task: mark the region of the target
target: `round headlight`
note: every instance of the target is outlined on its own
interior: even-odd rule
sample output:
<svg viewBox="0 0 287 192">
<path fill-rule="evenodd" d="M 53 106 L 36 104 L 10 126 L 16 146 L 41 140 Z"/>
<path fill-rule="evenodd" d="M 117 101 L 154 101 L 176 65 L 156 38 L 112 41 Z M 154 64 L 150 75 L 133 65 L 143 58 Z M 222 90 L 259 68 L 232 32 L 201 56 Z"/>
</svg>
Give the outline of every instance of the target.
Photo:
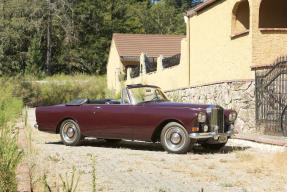
<svg viewBox="0 0 287 192">
<path fill-rule="evenodd" d="M 234 122 L 235 121 L 237 117 L 237 113 L 234 111 L 230 113 L 229 116 L 229 120 L 230 122 Z"/>
<path fill-rule="evenodd" d="M 204 125 L 204 132 L 208 132 L 208 127 L 209 129 L 208 125 Z"/>
<path fill-rule="evenodd" d="M 206 114 L 207 113 L 201 112 L 198 114 L 198 122 L 202 123 L 206 122 L 207 117 Z"/>
</svg>

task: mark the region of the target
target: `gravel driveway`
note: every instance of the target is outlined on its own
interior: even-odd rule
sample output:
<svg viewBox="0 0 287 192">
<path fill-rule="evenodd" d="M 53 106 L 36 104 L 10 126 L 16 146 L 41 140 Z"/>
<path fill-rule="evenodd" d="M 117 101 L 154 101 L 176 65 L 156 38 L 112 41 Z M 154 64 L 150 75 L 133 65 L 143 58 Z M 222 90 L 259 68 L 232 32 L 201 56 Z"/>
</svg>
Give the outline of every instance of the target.
<svg viewBox="0 0 287 192">
<path fill-rule="evenodd" d="M 184 155 L 169 154 L 164 151 L 160 144 L 124 141 L 118 144 L 109 144 L 102 140 L 88 139 L 84 142 L 82 146 L 74 147 L 64 146 L 60 141 L 60 136 L 47 133 L 40 132 L 32 127 L 35 121 L 35 109 L 29 109 L 28 114 L 28 122 L 31 132 L 31 143 L 30 164 L 34 191 L 43 191 L 43 185 L 39 179 L 45 175 L 47 176 L 47 182 L 53 191 L 61 191 L 62 184 L 60 174 L 65 179 L 66 173 L 70 178 L 74 166 L 76 169 L 76 179 L 79 175 L 79 184 L 76 191 L 92 191 L 92 161 L 89 154 L 95 156 L 96 180 L 96 191 L 134 191 L 138 192 L 145 191 L 150 192 L 154 191 L 197 192 L 201 190 L 213 192 L 218 191 L 230 191 L 234 192 L 239 191 L 261 191 L 275 192 L 282 191 L 287 191 L 287 152 L 285 148 L 239 140 L 231 139 L 223 150 L 217 153 L 212 153 L 203 149 L 199 146 L 195 146 L 188 154 Z"/>
</svg>

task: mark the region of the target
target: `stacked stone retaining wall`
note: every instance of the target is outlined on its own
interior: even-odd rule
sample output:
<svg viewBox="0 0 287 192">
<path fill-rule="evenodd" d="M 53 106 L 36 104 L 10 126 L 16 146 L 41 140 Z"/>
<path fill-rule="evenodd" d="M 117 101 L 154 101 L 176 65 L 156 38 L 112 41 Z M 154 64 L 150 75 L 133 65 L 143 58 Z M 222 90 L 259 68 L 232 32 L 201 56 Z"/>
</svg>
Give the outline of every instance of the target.
<svg viewBox="0 0 287 192">
<path fill-rule="evenodd" d="M 186 88 L 169 91 L 165 92 L 171 100 L 181 102 L 199 104 L 216 104 L 221 106 L 226 109 L 226 108 L 235 110 L 238 114 L 238 118 L 235 124 L 235 128 L 236 132 L 241 133 L 253 133 L 257 132 L 256 128 L 255 113 L 255 82 L 250 80 L 251 81 L 240 81 L 224 82 L 205 85 Z"/>
</svg>

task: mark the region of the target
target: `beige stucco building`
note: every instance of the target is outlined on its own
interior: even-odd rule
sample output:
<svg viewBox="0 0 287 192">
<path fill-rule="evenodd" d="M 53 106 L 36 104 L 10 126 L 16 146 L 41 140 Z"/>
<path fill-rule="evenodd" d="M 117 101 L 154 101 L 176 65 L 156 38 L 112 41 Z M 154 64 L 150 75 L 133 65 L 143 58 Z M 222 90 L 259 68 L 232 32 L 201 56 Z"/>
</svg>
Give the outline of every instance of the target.
<svg viewBox="0 0 287 192">
<path fill-rule="evenodd" d="M 142 34 L 121 34 L 115 33 L 113 37 L 110 50 L 107 67 L 107 80 L 108 88 L 118 93 L 124 84 L 130 84 L 143 83 L 156 85 L 161 87 L 166 90 L 175 89 L 181 86 L 189 86 L 188 72 L 189 70 L 186 60 L 186 56 L 182 54 L 186 45 L 185 35 L 164 35 Z M 164 62 L 169 58 L 175 58 L 173 62 L 174 66 L 169 67 L 169 64 L 162 66 L 162 61 Z M 179 74 L 181 75 L 174 75 Z"/>
<path fill-rule="evenodd" d="M 207 0 L 206 2 L 190 10 L 186 13 L 187 19 L 187 38 L 189 46 L 188 57 L 190 68 L 190 85 L 195 85 L 230 80 L 241 80 L 254 79 L 254 73 L 251 69 L 256 66 L 263 66 L 272 64 L 276 58 L 287 53 L 287 0 L 277 0 L 273 1 L 269 0 Z"/>
<path fill-rule="evenodd" d="M 202 85 L 228 81 L 246 80 L 250 80 L 254 79 L 254 67 L 265 67 L 273 63 L 276 58 L 287 53 L 287 0 L 208 0 L 196 7 L 189 10 L 185 13 L 186 27 L 186 37 L 182 36 L 169 36 L 175 41 L 163 40 L 168 37 L 162 35 L 163 39 L 158 40 L 156 35 L 134 35 L 115 34 L 112 41 L 107 69 L 108 88 L 119 91 L 121 84 L 121 74 L 128 77 L 122 80 L 123 84 L 140 83 L 145 83 L 154 84 L 160 86 L 167 91 L 186 87 Z M 175 66 L 164 68 L 162 62 L 164 58 L 169 57 L 181 53 L 180 58 L 180 62 Z M 145 70 L 145 57 L 157 57 L 157 70 L 150 73 Z M 137 63 L 141 65 L 140 74 L 136 77 L 130 77 L 129 68 Z M 142 39 L 137 41 L 131 41 L 122 46 L 123 42 L 135 37 Z M 167 46 L 170 54 L 166 54 Z M 143 47 L 142 42 L 147 42 Z M 156 54 L 150 54 L 156 50 Z"/>
</svg>

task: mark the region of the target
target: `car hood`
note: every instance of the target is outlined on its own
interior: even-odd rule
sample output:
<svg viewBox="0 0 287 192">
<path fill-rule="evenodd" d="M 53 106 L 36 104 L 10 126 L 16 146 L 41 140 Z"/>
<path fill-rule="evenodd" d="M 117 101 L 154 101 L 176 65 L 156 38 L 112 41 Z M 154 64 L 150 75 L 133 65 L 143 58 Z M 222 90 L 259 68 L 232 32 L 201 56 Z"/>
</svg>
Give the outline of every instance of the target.
<svg viewBox="0 0 287 192">
<path fill-rule="evenodd" d="M 145 104 L 147 105 L 160 107 L 175 108 L 188 108 L 194 110 L 201 110 L 199 111 L 206 110 L 207 108 L 211 108 L 215 106 L 215 105 L 198 104 L 179 103 L 177 102 L 171 102 L 165 101 L 167 102 L 149 102 Z"/>
</svg>

